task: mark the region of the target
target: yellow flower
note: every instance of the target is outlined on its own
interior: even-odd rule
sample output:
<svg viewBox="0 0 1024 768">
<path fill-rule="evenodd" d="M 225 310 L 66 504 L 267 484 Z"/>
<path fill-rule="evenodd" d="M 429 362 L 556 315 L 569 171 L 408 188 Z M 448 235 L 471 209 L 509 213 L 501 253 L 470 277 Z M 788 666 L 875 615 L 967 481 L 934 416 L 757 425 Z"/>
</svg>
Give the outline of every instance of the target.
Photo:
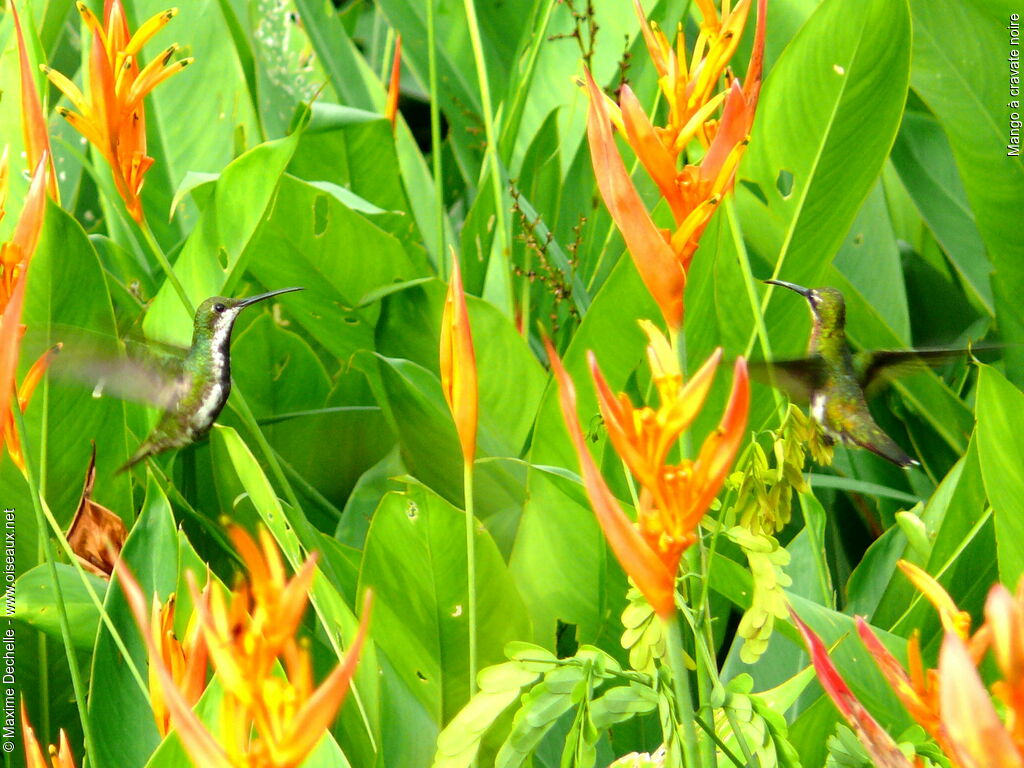
<svg viewBox="0 0 1024 768">
<path fill-rule="evenodd" d="M 154 643 L 159 650 L 162 661 L 187 705 L 193 707 L 205 688 L 208 656 L 205 637 L 195 611 L 190 618 L 183 642 L 179 641 L 174 631 L 176 604 L 173 594 L 164 606 L 154 597 L 150 622 Z M 166 736 L 172 728 L 171 716 L 163 696 L 163 690 L 154 666 L 150 667 L 149 682 L 151 704 L 160 736 Z M 200 595 L 204 603 L 209 602 L 210 588 L 209 582 Z"/>
<path fill-rule="evenodd" d="M 157 640 L 165 635 L 155 626 L 161 612 L 155 607 L 150 615 L 139 585 L 122 567 L 120 571 L 124 591 L 147 644 L 151 670 L 160 689 L 160 700 L 192 761 L 207 768 L 296 768 L 309 756 L 336 717 L 350 685 L 367 630 L 371 600 L 368 592 L 359 629 L 344 658 L 318 687 L 313 684 L 312 663 L 304 643 L 296 635 L 308 602 L 308 594 L 315 571 L 315 555 L 310 556 L 291 580 L 287 578 L 281 556 L 269 533 L 261 528 L 259 544 L 237 526 L 229 533 L 248 571 L 248 579 L 239 582 L 228 599 L 213 589 L 208 600 L 199 592 L 191 573 L 187 574 L 193 603 L 213 668 L 224 689 L 219 730 L 214 736 L 193 713 L 181 679 L 176 679 Z M 275 673 L 278 663 L 284 668 L 284 676 Z"/>
</svg>

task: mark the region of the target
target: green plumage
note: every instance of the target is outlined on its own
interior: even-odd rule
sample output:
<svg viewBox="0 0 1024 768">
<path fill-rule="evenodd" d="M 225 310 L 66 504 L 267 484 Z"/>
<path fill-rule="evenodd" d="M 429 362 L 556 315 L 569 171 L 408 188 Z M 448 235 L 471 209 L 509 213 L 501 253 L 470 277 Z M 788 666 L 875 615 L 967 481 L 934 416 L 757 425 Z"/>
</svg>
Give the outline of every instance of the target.
<svg viewBox="0 0 1024 768">
<path fill-rule="evenodd" d="M 169 376 L 161 399 L 164 410 L 157 424 L 125 465 L 117 471 L 123 471 L 151 456 L 167 450 L 184 447 L 206 436 L 224 406 L 231 391 L 230 356 L 230 343 L 233 326 L 242 309 L 255 303 L 280 294 L 303 289 L 287 288 L 262 294 L 243 300 L 212 296 L 201 304 L 195 314 L 192 344 L 176 372 Z"/>
<path fill-rule="evenodd" d="M 826 287 L 810 289 L 782 281 L 768 280 L 768 283 L 785 287 L 804 296 L 810 306 L 813 323 L 806 358 L 751 365 L 753 376 L 788 392 L 794 399 L 810 402 L 812 415 L 832 439 L 862 447 L 902 467 L 919 464 L 876 424 L 868 408 L 867 400 L 893 378 L 922 370 L 928 366 L 944 362 L 968 352 L 961 349 L 895 350 L 851 353 L 845 334 L 845 304 L 842 294 L 837 289 Z"/>
</svg>

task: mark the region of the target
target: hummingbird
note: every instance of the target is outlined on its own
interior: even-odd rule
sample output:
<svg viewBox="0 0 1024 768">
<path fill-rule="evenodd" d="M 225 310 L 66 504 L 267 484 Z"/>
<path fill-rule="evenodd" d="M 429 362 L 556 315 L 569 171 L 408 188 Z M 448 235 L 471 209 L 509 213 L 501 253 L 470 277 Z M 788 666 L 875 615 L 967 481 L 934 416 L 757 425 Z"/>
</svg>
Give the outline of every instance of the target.
<svg viewBox="0 0 1024 768">
<path fill-rule="evenodd" d="M 760 379 L 789 393 L 794 398 L 809 401 L 811 416 L 821 425 L 828 439 L 864 448 L 901 467 L 919 465 L 873 419 L 867 405 L 867 399 L 895 377 L 919 371 L 928 365 L 939 364 L 968 351 L 961 349 L 880 350 L 851 353 L 845 334 L 845 305 L 842 293 L 832 287 L 806 288 L 792 283 L 771 279 L 763 282 L 787 288 L 803 296 L 808 302 L 812 317 L 812 330 L 805 358 L 777 361 L 754 366 L 750 369 Z"/>
<path fill-rule="evenodd" d="M 101 373 L 93 395 L 99 397 L 107 387 L 123 397 L 146 400 L 164 410 L 156 425 L 128 461 L 116 471 L 121 473 L 147 458 L 168 450 L 186 446 L 205 436 L 225 405 L 231 390 L 230 359 L 230 341 L 234 323 L 243 309 L 271 297 L 304 289 L 292 286 L 239 300 L 215 295 L 201 303 L 195 313 L 192 343 L 183 358 L 168 358 L 139 366 L 139 361 L 126 360 L 119 367 L 97 362 L 91 366 L 93 373 Z M 74 375 L 83 376 L 81 369 Z"/>
</svg>

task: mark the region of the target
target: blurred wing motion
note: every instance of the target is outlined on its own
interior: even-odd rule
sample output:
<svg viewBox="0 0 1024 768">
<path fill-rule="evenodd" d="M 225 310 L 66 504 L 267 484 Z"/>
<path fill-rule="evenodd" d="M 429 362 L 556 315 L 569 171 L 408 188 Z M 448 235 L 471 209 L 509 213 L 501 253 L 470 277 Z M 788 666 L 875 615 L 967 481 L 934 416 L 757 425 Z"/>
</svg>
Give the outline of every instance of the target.
<svg viewBox="0 0 1024 768">
<path fill-rule="evenodd" d="M 122 344 L 116 338 L 73 328 L 55 328 L 51 329 L 50 337 L 63 345 L 50 370 L 51 374 L 62 380 L 76 382 L 92 389 L 94 397 L 110 396 L 142 403 L 163 410 L 169 409 L 181 397 L 184 388 L 181 382 L 185 350 L 167 345 L 128 340 Z"/>
<path fill-rule="evenodd" d="M 970 356 L 975 352 L 999 349 L 1001 345 L 980 345 L 968 348 L 930 348 L 899 350 L 880 350 L 856 353 L 853 357 L 853 365 L 859 383 L 868 398 L 875 396 L 896 378 L 919 373 L 930 368 L 939 366 L 955 360 Z"/>
<path fill-rule="evenodd" d="M 762 383 L 785 391 L 794 402 L 809 403 L 812 393 L 824 386 L 826 379 L 825 361 L 819 357 L 806 358 L 768 362 L 763 361 L 748 363 L 750 377 Z"/>
</svg>

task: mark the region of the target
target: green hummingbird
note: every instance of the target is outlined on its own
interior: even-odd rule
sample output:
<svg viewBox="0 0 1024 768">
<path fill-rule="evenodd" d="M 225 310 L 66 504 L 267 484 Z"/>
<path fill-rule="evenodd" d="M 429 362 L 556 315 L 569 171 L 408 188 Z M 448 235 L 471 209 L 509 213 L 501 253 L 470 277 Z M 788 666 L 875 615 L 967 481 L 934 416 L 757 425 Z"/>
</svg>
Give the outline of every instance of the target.
<svg viewBox="0 0 1024 768">
<path fill-rule="evenodd" d="M 214 296 L 201 303 L 195 313 L 191 346 L 186 350 L 146 341 L 139 350 L 131 349 L 128 356 L 117 354 L 107 346 L 90 339 L 65 345 L 66 354 L 61 356 L 58 374 L 94 385 L 93 397 L 108 393 L 126 399 L 141 401 L 163 410 L 158 422 L 128 461 L 116 471 L 122 472 L 147 458 L 171 449 L 184 447 L 204 437 L 224 407 L 231 390 L 230 343 L 234 324 L 243 309 L 274 296 L 303 289 L 299 286 L 272 291 L 243 299 Z"/>
<path fill-rule="evenodd" d="M 769 284 L 785 287 L 803 296 L 809 304 L 812 316 L 812 330 L 805 358 L 777 361 L 752 366 L 752 372 L 760 379 L 787 392 L 795 399 L 809 401 L 811 415 L 822 427 L 827 437 L 833 440 L 862 447 L 901 467 L 919 465 L 873 419 L 867 405 L 867 399 L 895 377 L 919 371 L 928 365 L 939 364 L 969 351 L 964 349 L 879 350 L 851 353 L 845 334 L 845 305 L 842 293 L 832 287 L 808 288 L 779 280 L 765 280 Z"/>
</svg>

